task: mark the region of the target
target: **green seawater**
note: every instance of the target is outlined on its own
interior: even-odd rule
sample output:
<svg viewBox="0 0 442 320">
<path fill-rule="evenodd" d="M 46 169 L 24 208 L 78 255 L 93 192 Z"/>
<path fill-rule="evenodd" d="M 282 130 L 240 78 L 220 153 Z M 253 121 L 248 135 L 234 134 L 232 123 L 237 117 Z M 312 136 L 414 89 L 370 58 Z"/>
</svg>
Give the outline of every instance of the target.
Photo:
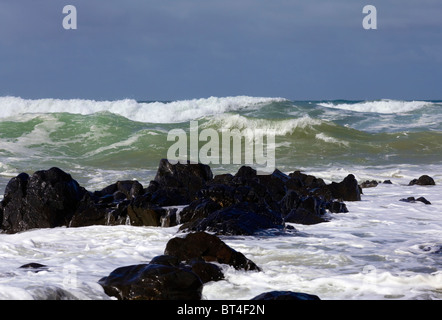
<svg viewBox="0 0 442 320">
<path fill-rule="evenodd" d="M 109 109 L 84 114 L 69 112 L 72 101 L 66 101 L 66 112 L 26 112 L 0 118 L 0 186 L 2 190 L 10 178 L 21 172 L 33 173 L 34 171 L 57 166 L 70 173 L 80 182 L 92 188 L 99 188 L 120 179 L 136 179 L 145 183 L 154 177 L 160 159 L 167 157 L 167 152 L 176 141 L 168 141 L 168 135 L 174 128 L 185 131 L 190 146 L 190 120 L 198 120 L 198 134 L 205 129 L 213 129 L 219 132 L 219 146 L 222 147 L 222 132 L 226 130 L 244 132 L 248 129 L 274 130 L 276 134 L 275 164 L 280 171 L 290 172 L 300 168 L 349 167 L 356 166 L 363 167 L 404 165 L 435 166 L 442 165 L 442 104 L 438 101 L 419 102 L 377 101 L 292 101 L 284 99 L 249 105 L 245 101 L 221 111 L 193 118 L 191 111 L 187 121 L 157 121 L 154 114 L 149 123 L 149 106 L 158 107 L 158 103 L 146 102 L 137 102 L 146 114 L 141 121 Z M 177 114 L 189 111 L 178 104 L 162 103 L 162 114 L 175 119 Z M 234 173 L 241 165 L 229 163 L 210 164 L 215 173 Z M 195 110 L 212 110 L 202 99 L 194 106 Z M 242 159 L 246 150 L 245 145 L 251 142 L 243 139 Z M 207 142 L 198 140 L 198 148 L 203 147 Z M 395 106 L 399 112 L 390 112 Z"/>
</svg>

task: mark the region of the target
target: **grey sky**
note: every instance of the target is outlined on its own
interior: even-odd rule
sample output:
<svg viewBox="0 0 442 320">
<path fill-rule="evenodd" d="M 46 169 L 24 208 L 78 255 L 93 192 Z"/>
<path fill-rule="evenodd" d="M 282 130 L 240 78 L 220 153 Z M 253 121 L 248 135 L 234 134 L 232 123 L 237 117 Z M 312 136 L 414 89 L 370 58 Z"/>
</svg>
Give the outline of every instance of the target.
<svg viewBox="0 0 442 320">
<path fill-rule="evenodd" d="M 77 98 L 101 100 L 131 98 L 139 100 L 168 100 L 241 95 L 282 97 L 296 100 L 309 99 L 442 99 L 442 2 L 438 0 L 313 0 L 309 1 L 283 0 L 124 0 L 2 0 L 0 4 L 0 95 L 19 96 L 25 98 Z M 362 29 L 363 7 L 368 4 L 375 5 L 378 11 L 378 30 L 366 30 Z M 63 30 L 63 7 L 69 4 L 76 6 L 78 17 L 78 30 Z"/>
</svg>

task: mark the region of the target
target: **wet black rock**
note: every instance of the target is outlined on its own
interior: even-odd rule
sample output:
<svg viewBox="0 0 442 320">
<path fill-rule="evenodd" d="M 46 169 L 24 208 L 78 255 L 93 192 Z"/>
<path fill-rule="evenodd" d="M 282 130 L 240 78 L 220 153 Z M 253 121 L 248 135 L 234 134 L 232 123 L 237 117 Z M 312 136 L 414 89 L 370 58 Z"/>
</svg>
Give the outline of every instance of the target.
<svg viewBox="0 0 442 320">
<path fill-rule="evenodd" d="M 153 258 L 148 264 L 155 264 L 171 266 L 183 268 L 187 269 L 195 273 L 200 278 L 203 283 L 206 283 L 212 281 L 218 281 L 224 279 L 224 275 L 220 267 L 212 263 L 207 262 L 202 259 L 192 259 L 184 263 L 176 256 L 166 255 L 161 255 Z"/>
<path fill-rule="evenodd" d="M 115 297 L 120 300 L 200 300 L 202 296 L 203 281 L 193 272 L 185 268 L 161 264 L 140 264 L 117 268 L 106 277 L 101 278 L 98 283 L 102 286 L 107 295 Z"/>
<path fill-rule="evenodd" d="M 180 220 L 182 224 L 181 230 L 188 231 L 209 231 L 217 234 L 232 235 L 251 235 L 264 229 L 283 229 L 286 222 L 305 224 L 314 224 L 329 221 L 331 217 L 325 212 L 336 213 L 349 212 L 346 206 L 340 199 L 347 199 L 360 200 L 360 190 L 355 178 L 351 175 L 339 183 L 328 185 L 321 179 L 296 171 L 288 175 L 276 170 L 270 175 L 258 175 L 255 170 L 246 166 L 242 166 L 235 175 L 227 175 L 217 176 L 198 192 L 198 198 L 180 212 Z"/>
<path fill-rule="evenodd" d="M 409 182 L 409 185 L 422 185 L 420 186 L 429 185 L 435 185 L 435 182 L 433 178 L 427 175 L 423 175 L 418 178 L 419 179 L 414 179 Z"/>
<path fill-rule="evenodd" d="M 96 191 L 92 194 L 96 197 L 101 198 L 100 202 L 106 202 L 112 200 L 117 202 L 125 200 L 130 200 L 144 193 L 144 190 L 142 184 L 135 180 L 127 180 L 123 181 L 119 181 L 106 187 L 99 191 Z"/>
<path fill-rule="evenodd" d="M 353 174 L 349 174 L 344 180 L 338 183 L 334 182 L 324 187 L 330 191 L 334 199 L 341 199 L 344 201 L 361 201 L 361 190 L 355 177 Z"/>
<path fill-rule="evenodd" d="M 280 204 L 281 211 L 285 222 L 289 222 L 309 225 L 329 221 L 326 215 L 326 203 L 321 197 L 315 196 L 305 196 L 299 195 L 295 190 L 289 190 L 281 201 Z"/>
<path fill-rule="evenodd" d="M 252 235 L 262 230 L 271 228 L 282 229 L 284 226 L 284 222 L 279 212 L 274 211 L 264 206 L 253 203 L 243 202 L 226 207 L 211 213 L 205 218 L 200 220 L 194 221 L 190 224 L 183 225 L 183 229 L 190 231 L 206 231 L 213 232 L 217 234 L 228 235 Z"/>
<path fill-rule="evenodd" d="M 3 216 L 1 225 L 3 230 L 8 233 L 14 233 L 35 228 L 49 228 L 63 226 L 67 226 L 79 205 L 80 201 L 87 191 L 83 188 L 68 174 L 58 168 L 55 167 L 48 170 L 43 170 L 35 172 L 32 176 L 22 173 L 16 177 L 10 180 L 5 189 L 4 199 L 2 201 Z"/>
<path fill-rule="evenodd" d="M 48 270 L 48 266 L 38 263 L 34 263 L 34 262 L 32 263 L 28 263 L 23 265 L 18 268 L 23 269 L 25 269 L 36 273 L 42 271 L 46 271 Z"/>
<path fill-rule="evenodd" d="M 217 236 L 204 232 L 195 232 L 186 235 L 185 237 L 175 237 L 168 241 L 164 253 L 165 255 L 174 256 L 176 257 L 181 261 L 189 262 L 193 260 L 203 260 L 207 262 L 217 262 L 223 264 L 227 264 L 232 266 L 236 269 L 253 270 L 260 271 L 260 268 L 252 261 L 248 259 L 241 253 L 228 246 Z"/>
<path fill-rule="evenodd" d="M 212 172 L 209 166 L 199 163 L 182 163 L 172 164 L 166 159 L 161 159 L 158 170 L 154 180 L 145 191 L 152 194 L 151 198 L 152 202 L 162 206 L 183 205 L 188 204 L 195 199 L 197 194 L 201 188 L 205 186 L 207 182 L 211 181 L 214 178 Z"/>
<path fill-rule="evenodd" d="M 282 198 L 285 192 L 284 175 L 277 176 L 278 173 L 266 176 L 258 176 L 256 170 L 243 165 L 234 176 L 230 175 L 217 176 L 198 192 L 198 198 L 180 212 L 180 220 L 183 225 L 180 230 L 195 231 L 210 231 L 218 234 L 233 235 L 250 235 L 263 229 L 284 227 L 284 222 L 279 211 L 279 205 L 277 201 Z"/>
<path fill-rule="evenodd" d="M 288 189 L 297 190 L 297 191 L 306 190 L 310 191 L 319 188 L 325 187 L 326 183 L 320 178 L 316 178 L 315 176 L 311 175 L 305 174 L 299 171 L 293 171 L 295 172 L 289 174 L 290 179 L 286 181 L 286 185 Z"/>
<path fill-rule="evenodd" d="M 410 197 L 406 198 L 400 199 L 400 201 L 414 203 L 417 201 L 423 202 L 423 203 L 427 205 L 431 205 L 431 202 L 424 198 L 425 197 L 420 197 L 416 199 L 415 197 Z"/>
<path fill-rule="evenodd" d="M 149 197 L 139 196 L 131 201 L 127 209 L 127 213 L 129 220 L 130 225 L 137 226 L 161 226 L 161 218 L 167 214 L 167 211 L 161 207 L 151 203 Z"/>
<path fill-rule="evenodd" d="M 365 181 L 360 184 L 361 188 L 372 188 L 378 186 L 379 182 L 375 180 L 367 180 Z"/>
<path fill-rule="evenodd" d="M 182 224 L 180 229 L 186 231 L 210 231 L 218 234 L 233 235 L 251 235 L 264 229 L 286 229 L 285 222 L 308 224 L 327 222 L 330 218 L 325 212 L 336 213 L 348 211 L 343 200 L 360 200 L 360 189 L 354 176 L 350 175 L 341 182 L 328 185 L 321 179 L 296 171 L 287 175 L 276 169 L 271 175 L 259 175 L 252 167 L 242 166 L 235 175 L 226 174 L 213 177 L 210 167 L 202 164 L 181 163 L 173 164 L 163 158 L 160 163 L 155 179 L 145 189 L 138 181 L 130 180 L 118 181 L 98 191 L 90 192 L 82 187 L 68 174 L 57 168 L 37 172 L 30 176 L 25 172 L 10 180 L 6 188 L 4 198 L 0 203 L 0 213 L 1 227 L 5 232 L 13 233 L 34 228 L 48 228 L 60 226 L 77 227 L 96 225 L 113 225 L 130 224 L 136 226 L 160 226 L 167 227 Z M 187 206 L 178 214 L 178 208 L 169 208 L 178 205 Z"/>
<path fill-rule="evenodd" d="M 94 225 L 119 225 L 126 224 L 127 218 L 127 208 L 130 202 L 127 200 L 115 202 L 113 200 L 108 202 L 102 201 L 103 198 L 97 198 L 90 193 L 86 193 L 75 212 L 68 226 L 71 227 L 82 227 Z"/>
</svg>

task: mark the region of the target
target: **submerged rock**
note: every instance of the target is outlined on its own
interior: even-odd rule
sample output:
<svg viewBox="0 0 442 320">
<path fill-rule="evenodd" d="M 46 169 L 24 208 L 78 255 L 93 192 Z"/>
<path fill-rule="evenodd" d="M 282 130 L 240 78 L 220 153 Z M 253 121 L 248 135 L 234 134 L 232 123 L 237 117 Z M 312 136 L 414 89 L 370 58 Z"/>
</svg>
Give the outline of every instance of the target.
<svg viewBox="0 0 442 320">
<path fill-rule="evenodd" d="M 42 264 L 36 263 L 27 263 L 29 264 L 25 264 L 19 267 L 21 269 L 26 269 L 38 273 L 36 272 L 44 271 L 48 270 L 48 266 Z"/>
<path fill-rule="evenodd" d="M 414 198 L 416 197 L 410 197 L 406 198 L 400 199 L 400 201 L 414 203 L 417 201 L 423 202 L 423 203 L 427 205 L 431 205 L 431 202 L 424 198 L 425 197 L 420 197 L 416 199 Z"/>
<path fill-rule="evenodd" d="M 288 291 L 272 291 L 270 292 L 266 292 L 259 295 L 251 299 L 252 300 L 304 300 L 321 300 L 318 296 L 305 293 L 296 292 Z"/>
</svg>

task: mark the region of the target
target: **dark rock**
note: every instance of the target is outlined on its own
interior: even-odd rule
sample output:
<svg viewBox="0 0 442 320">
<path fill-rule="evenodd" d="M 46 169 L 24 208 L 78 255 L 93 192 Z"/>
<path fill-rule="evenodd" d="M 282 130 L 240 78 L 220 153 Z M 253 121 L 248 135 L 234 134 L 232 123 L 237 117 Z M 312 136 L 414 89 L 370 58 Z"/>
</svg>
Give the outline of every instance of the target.
<svg viewBox="0 0 442 320">
<path fill-rule="evenodd" d="M 294 209 L 296 209 L 301 201 L 302 197 L 299 193 L 293 190 L 288 190 L 284 197 L 283 197 L 279 203 L 280 205 L 280 209 L 283 217 L 284 217 L 290 212 Z"/>
<path fill-rule="evenodd" d="M 2 229 L 9 233 L 14 233 L 35 228 L 49 228 L 63 226 L 67 226 L 80 202 L 84 195 L 87 191 L 78 184 L 71 176 L 60 169 L 55 167 L 48 170 L 43 170 L 35 172 L 31 177 L 23 173 L 10 180 L 5 190 L 5 194 L 2 203 L 3 212 Z"/>
<path fill-rule="evenodd" d="M 346 205 L 341 201 L 334 200 L 336 197 L 356 200 L 360 200 L 360 189 L 353 175 L 349 175 L 343 182 L 326 185 L 322 179 L 296 171 L 288 176 L 276 169 L 271 175 L 257 175 L 256 170 L 246 166 L 242 166 L 235 175 L 225 175 L 217 176 L 200 190 L 196 199 L 180 212 L 181 230 L 194 231 L 211 231 L 217 234 L 234 235 L 251 235 L 264 229 L 275 228 L 284 228 L 284 222 L 311 224 L 329 221 L 331 217 L 325 215 L 326 210 L 335 213 L 348 212 Z"/>
<path fill-rule="evenodd" d="M 284 220 L 286 222 L 291 222 L 295 223 L 308 225 L 315 224 L 328 221 L 329 220 L 325 215 L 325 203 L 322 198 L 314 196 L 298 197 L 296 200 L 296 196 L 293 195 L 294 191 L 287 193 L 288 198 L 292 198 L 297 202 L 293 202 L 291 207 L 289 206 L 290 211 L 285 215 Z M 285 202 L 287 206 L 287 201 L 285 201 Z"/>
<path fill-rule="evenodd" d="M 113 200 L 116 202 L 121 202 L 119 201 L 127 200 L 127 196 L 122 192 L 121 191 L 117 191 L 111 196 L 113 196 Z"/>
<path fill-rule="evenodd" d="M 233 177 L 233 175 L 229 173 L 228 174 L 224 174 L 216 175 L 211 182 L 215 184 L 228 184 L 232 181 Z"/>
<path fill-rule="evenodd" d="M 266 186 L 268 192 L 271 196 L 273 201 L 280 201 L 285 195 L 287 190 L 285 184 L 291 178 L 277 169 L 270 175 L 261 175 L 258 177 L 259 181 L 262 185 Z"/>
<path fill-rule="evenodd" d="M 183 209 L 180 214 L 180 221 L 183 225 L 180 230 L 201 231 L 207 230 L 215 232 L 219 234 L 240 235 L 250 235 L 262 229 L 273 228 L 283 228 L 284 224 L 279 209 L 279 204 L 274 200 L 280 198 L 285 190 L 284 185 L 278 186 L 277 182 L 279 178 L 275 175 L 267 177 L 267 185 L 260 182 L 261 176 L 257 175 L 255 170 L 249 167 L 244 166 L 240 168 L 235 176 L 227 175 L 220 178 L 218 177 L 202 188 L 198 194 L 198 198 L 192 202 L 189 206 Z M 269 189 L 278 191 L 274 194 L 269 193 Z M 219 183 L 222 181 L 226 183 Z"/>
<path fill-rule="evenodd" d="M 422 185 L 420 186 L 427 185 L 435 185 L 434 179 L 427 175 L 423 175 L 418 178 L 419 179 L 414 179 L 409 182 L 409 185 Z"/>
<path fill-rule="evenodd" d="M 104 202 L 101 200 L 106 196 L 98 198 L 96 193 L 85 195 L 74 215 L 69 225 L 71 227 L 78 227 L 94 225 L 114 225 L 129 224 L 135 226 L 168 226 L 175 225 L 176 221 L 173 215 L 170 211 L 156 205 L 152 203 L 149 194 L 140 194 L 131 200 L 126 200 L 126 196 L 120 191 L 115 191 L 120 195 L 125 198 L 118 201 Z M 108 191 L 113 191 L 109 187 Z M 163 219 L 168 219 L 167 223 Z"/>
<path fill-rule="evenodd" d="M 250 300 L 321 300 L 318 296 L 305 293 L 294 292 L 290 291 L 273 291 L 269 292 L 263 293 L 257 296 Z"/>
<path fill-rule="evenodd" d="M 424 198 L 424 197 L 420 197 L 415 200 L 418 201 L 425 203 L 423 204 L 431 205 L 431 202 Z"/>
<path fill-rule="evenodd" d="M 161 218 L 167 214 L 166 210 L 156 205 L 151 203 L 149 197 L 139 196 L 131 201 L 130 205 L 128 207 L 127 212 L 129 219 L 131 225 L 136 226 L 161 226 Z"/>
<path fill-rule="evenodd" d="M 329 221 L 330 217 L 326 215 L 326 210 L 328 210 L 332 213 L 343 213 L 348 212 L 345 203 L 337 201 L 325 201 L 323 197 L 312 195 L 302 196 L 293 190 L 289 190 L 280 202 L 280 209 L 285 222 L 291 222 L 293 223 L 310 225 Z"/>
<path fill-rule="evenodd" d="M 172 227 L 177 225 L 178 223 L 178 216 L 177 218 L 178 212 L 178 208 L 161 208 L 165 210 L 165 214 L 162 215 L 160 221 L 161 219 L 161 227 Z"/>
<path fill-rule="evenodd" d="M 169 255 L 161 255 L 153 258 L 149 263 L 150 264 L 154 264 L 170 266 L 178 267 L 181 265 L 181 261 L 178 257 Z"/>
<path fill-rule="evenodd" d="M 264 229 L 276 228 L 281 229 L 284 227 L 284 222 L 280 213 L 272 210 L 262 205 L 258 205 L 254 203 L 240 202 L 240 203 L 215 211 L 205 218 L 200 220 L 195 221 L 190 225 L 184 225 L 182 230 L 199 231 L 207 231 L 225 235 L 252 235 Z"/>
<path fill-rule="evenodd" d="M 191 270 L 196 274 L 197 274 L 203 283 L 207 283 L 213 281 L 217 281 L 222 280 L 224 279 L 224 275 L 220 267 L 212 263 L 210 263 L 203 261 L 197 260 L 193 260 L 191 261 L 190 262 Z"/>
<path fill-rule="evenodd" d="M 234 176 L 234 179 L 241 182 L 250 180 L 257 179 L 257 171 L 254 169 L 248 166 L 241 166 L 240 168 Z"/>
<path fill-rule="evenodd" d="M 144 190 L 142 185 L 138 181 L 134 180 L 125 180 L 123 181 L 119 181 L 106 187 L 99 191 L 95 191 L 93 195 L 99 198 L 103 198 L 98 202 L 105 202 L 109 201 L 110 196 L 112 196 L 114 201 L 118 202 L 124 200 L 130 200 L 140 195 L 144 194 Z"/>
<path fill-rule="evenodd" d="M 94 225 L 117 225 L 126 224 L 127 218 L 127 208 L 129 204 L 128 200 L 120 202 L 106 202 L 100 201 L 104 198 L 99 198 L 97 203 L 97 198 L 87 192 L 80 203 L 73 216 L 68 226 L 71 227 L 82 227 Z"/>
<path fill-rule="evenodd" d="M 180 221 L 183 225 L 182 229 L 189 228 L 191 224 L 194 224 L 209 216 L 212 213 L 223 208 L 219 202 L 214 201 L 210 198 L 201 198 L 192 202 L 189 206 L 185 207 L 180 213 Z"/>
<path fill-rule="evenodd" d="M 326 204 L 326 209 L 327 209 L 332 213 L 345 213 L 349 212 L 347 208 L 345 203 L 338 201 L 331 201 Z"/>
<path fill-rule="evenodd" d="M 178 257 L 179 260 L 189 262 L 195 259 L 202 259 L 207 262 L 215 261 L 222 264 L 227 264 L 232 266 L 236 269 L 253 270 L 259 271 L 260 269 L 255 263 L 245 257 L 242 253 L 238 252 L 230 247 L 221 240 L 217 236 L 209 234 L 205 232 L 194 232 L 186 235 L 184 238 L 176 237 L 169 240 L 166 246 L 164 254 Z"/>
<path fill-rule="evenodd" d="M 309 190 L 319 188 L 326 186 L 325 182 L 321 178 L 317 178 L 311 175 L 304 174 L 299 171 L 295 171 L 295 172 L 289 174 L 290 179 L 286 182 L 287 187 L 290 189 L 296 190 L 305 189 Z"/>
<path fill-rule="evenodd" d="M 211 231 L 218 234 L 239 235 L 250 235 L 263 229 L 284 227 L 284 222 L 281 216 L 278 202 L 284 195 L 286 190 L 284 182 L 290 178 L 277 170 L 272 175 L 258 176 L 255 170 L 247 166 L 242 166 L 234 176 L 230 175 L 217 176 L 198 192 L 198 198 L 180 212 L 180 220 L 183 225 L 181 230 L 200 231 Z"/>
<path fill-rule="evenodd" d="M 185 268 L 192 271 L 200 278 L 203 283 L 206 283 L 212 281 L 218 281 L 224 279 L 224 275 L 220 267 L 212 263 L 209 263 L 201 259 L 193 259 L 188 262 L 188 264 L 183 264 L 178 257 L 169 255 L 160 255 L 162 256 L 157 256 L 152 259 L 148 264 L 154 264 Z"/>
<path fill-rule="evenodd" d="M 107 295 L 116 297 L 120 300 L 200 300 L 202 296 L 202 292 L 203 284 L 200 278 L 194 273 L 186 269 L 168 265 L 150 264 L 140 264 L 117 268 L 106 277 L 99 280 L 99 284 L 103 287 Z"/>
<path fill-rule="evenodd" d="M 379 184 L 378 181 L 372 180 L 371 181 L 367 180 L 363 182 L 362 182 L 360 186 L 362 187 L 360 188 L 370 188 L 375 187 Z"/>
<path fill-rule="evenodd" d="M 285 222 L 289 222 L 299 224 L 307 225 L 311 225 L 329 221 L 330 219 L 324 216 L 317 215 L 303 208 L 297 208 L 299 209 L 294 209 L 291 211 L 289 213 L 285 218 Z"/>
<path fill-rule="evenodd" d="M 337 183 L 333 182 L 323 188 L 329 189 L 334 199 L 341 199 L 344 201 L 361 201 L 361 191 L 357 181 L 354 175 L 350 174 L 341 182 Z"/>
<path fill-rule="evenodd" d="M 417 201 L 423 202 L 424 204 L 431 205 L 431 202 L 424 198 L 425 197 L 420 197 L 416 199 L 414 198 L 416 197 L 410 197 L 406 198 L 400 199 L 400 201 L 412 203 L 415 203 Z"/>
<path fill-rule="evenodd" d="M 37 273 L 38 272 L 47 270 L 48 268 L 47 266 L 42 264 L 36 263 L 27 263 L 29 264 L 25 264 L 19 267 L 21 269 L 30 269 L 32 271 Z"/>
<path fill-rule="evenodd" d="M 149 186 L 147 191 L 152 193 L 152 201 L 161 206 L 183 205 L 188 204 L 195 199 L 198 192 L 208 182 L 213 179 L 213 175 L 209 166 L 200 163 L 194 164 L 189 162 L 185 164 L 180 163 L 172 164 L 166 159 L 161 159 L 158 170 L 154 180 L 156 182 Z"/>
<path fill-rule="evenodd" d="M 390 181 L 392 180 L 385 180 L 384 179 L 383 184 L 394 184 Z"/>
</svg>

